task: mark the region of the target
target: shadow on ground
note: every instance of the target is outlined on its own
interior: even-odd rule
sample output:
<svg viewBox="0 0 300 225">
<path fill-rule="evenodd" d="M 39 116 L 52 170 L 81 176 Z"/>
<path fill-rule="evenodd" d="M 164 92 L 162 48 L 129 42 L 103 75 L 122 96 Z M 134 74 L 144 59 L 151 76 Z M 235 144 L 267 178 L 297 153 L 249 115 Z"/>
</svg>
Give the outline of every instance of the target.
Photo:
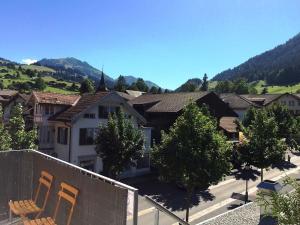
<svg viewBox="0 0 300 225">
<path fill-rule="evenodd" d="M 177 187 L 175 184 L 167 183 L 162 182 L 157 179 L 150 179 L 152 180 L 144 181 L 139 183 L 135 183 L 134 186 L 139 189 L 139 194 L 143 196 L 146 195 L 150 197 L 154 200 L 170 210 L 174 211 L 179 210 L 185 210 L 186 191 Z M 191 201 L 191 205 L 194 206 L 199 205 L 200 202 L 205 201 L 203 202 L 211 201 L 216 197 L 207 190 L 197 190 L 193 195 Z"/>
<path fill-rule="evenodd" d="M 252 168 L 251 168 L 248 170 L 241 168 L 235 170 L 230 174 L 233 176 L 238 180 L 250 180 L 254 181 L 257 180 L 258 177 L 260 177 L 261 172 L 256 169 Z"/>
<path fill-rule="evenodd" d="M 273 165 L 272 168 L 276 168 L 282 171 L 285 170 L 291 169 L 294 168 L 298 167 L 296 165 L 292 163 L 287 161 L 282 161 L 284 162 L 278 163 Z"/>
</svg>

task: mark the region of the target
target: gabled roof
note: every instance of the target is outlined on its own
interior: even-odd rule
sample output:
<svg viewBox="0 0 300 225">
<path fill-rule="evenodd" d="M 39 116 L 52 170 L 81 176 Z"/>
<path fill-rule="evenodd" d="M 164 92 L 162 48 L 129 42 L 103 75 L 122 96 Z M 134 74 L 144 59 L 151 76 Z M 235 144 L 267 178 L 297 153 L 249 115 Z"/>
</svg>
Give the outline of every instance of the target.
<svg viewBox="0 0 300 225">
<path fill-rule="evenodd" d="M 233 93 L 224 93 L 219 95 L 221 99 L 225 102 L 229 104 L 229 106 L 233 109 L 247 109 L 251 107 L 260 107 L 260 106 L 253 102 L 252 102 L 244 97 Z"/>
<path fill-rule="evenodd" d="M 55 115 L 48 120 L 66 121 L 70 122 L 76 115 L 82 112 L 92 105 L 97 103 L 100 99 L 107 95 L 108 95 L 109 92 L 98 92 L 94 94 L 89 94 L 87 93 L 82 95 L 82 96 L 77 103 L 77 104 L 72 107 L 71 107 L 64 111 Z"/>
<path fill-rule="evenodd" d="M 265 106 L 270 104 L 276 100 L 282 97 L 283 96 L 288 95 L 292 96 L 296 98 L 298 98 L 299 97 L 295 94 L 285 93 L 281 94 L 254 94 L 240 95 L 243 97 L 253 102 L 257 102 L 256 103 L 260 102 L 261 104 L 261 105 Z"/>
<path fill-rule="evenodd" d="M 57 114 L 56 114 L 49 118 L 50 121 L 56 121 L 71 122 L 75 121 L 78 116 L 86 111 L 91 107 L 105 99 L 106 97 L 110 95 L 114 95 L 118 97 L 123 105 L 123 106 L 128 107 L 132 114 L 138 118 L 138 119 L 144 123 L 146 123 L 146 120 L 132 107 L 127 102 L 119 93 L 113 91 L 111 92 L 97 92 L 94 94 L 83 94 L 79 101 L 75 105 L 70 107 L 66 110 Z"/>
<path fill-rule="evenodd" d="M 34 97 L 38 104 L 39 103 L 49 104 L 62 105 L 75 105 L 80 98 L 82 96 L 78 95 L 68 95 L 55 93 L 43 92 L 34 92 L 36 91 L 32 92 L 32 97 Z"/>
<path fill-rule="evenodd" d="M 190 92 L 188 93 L 175 93 L 153 94 L 145 94 L 138 97 L 130 101 L 129 104 L 134 105 L 152 105 L 145 111 L 148 112 L 178 112 L 184 108 L 190 101 L 197 101 L 212 92 Z"/>
</svg>

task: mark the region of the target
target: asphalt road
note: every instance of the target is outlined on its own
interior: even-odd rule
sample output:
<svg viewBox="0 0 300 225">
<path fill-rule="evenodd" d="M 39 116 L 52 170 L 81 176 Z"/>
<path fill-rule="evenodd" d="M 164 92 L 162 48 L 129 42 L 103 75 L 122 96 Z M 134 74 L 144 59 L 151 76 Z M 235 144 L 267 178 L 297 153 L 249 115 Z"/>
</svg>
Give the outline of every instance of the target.
<svg viewBox="0 0 300 225">
<path fill-rule="evenodd" d="M 232 175 L 227 177 L 225 181 L 220 182 L 218 185 L 209 187 L 209 189 L 205 191 L 199 191 L 193 196 L 192 201 L 193 206 L 190 210 L 190 224 L 196 224 L 232 209 L 237 207 L 244 203 L 242 201 L 231 198 L 233 193 L 239 193 L 244 194 L 246 186 L 243 174 L 235 170 Z M 139 212 L 138 225 L 154 225 L 154 215 L 155 215 L 153 206 L 142 196 L 147 195 L 174 213 L 181 218 L 185 218 L 185 208 L 184 206 L 185 192 L 174 185 L 161 183 L 156 180 L 149 180 L 134 185 L 139 189 Z M 280 183 L 286 175 L 299 178 L 300 176 L 300 157 L 296 156 L 291 159 L 291 164 L 282 165 L 279 169 L 275 168 L 264 172 L 264 179 L 278 180 Z M 260 180 L 260 173 L 253 169 L 251 178 L 248 185 L 249 199 L 253 201 L 255 199 L 256 187 Z M 173 225 L 177 223 L 172 218 L 161 212 L 159 215 L 159 225 Z M 130 219 L 126 224 L 133 224 Z"/>
</svg>

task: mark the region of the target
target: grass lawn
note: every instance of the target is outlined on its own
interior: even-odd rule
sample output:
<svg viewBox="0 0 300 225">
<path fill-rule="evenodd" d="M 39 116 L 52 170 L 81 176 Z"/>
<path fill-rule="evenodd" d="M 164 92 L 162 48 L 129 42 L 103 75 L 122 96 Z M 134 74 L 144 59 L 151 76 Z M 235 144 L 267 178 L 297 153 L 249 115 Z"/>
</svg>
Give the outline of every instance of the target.
<svg viewBox="0 0 300 225">
<path fill-rule="evenodd" d="M 273 93 L 296 93 L 299 89 L 300 91 L 300 83 L 290 86 L 267 86 L 268 92 L 272 94 Z M 264 87 L 265 83 L 266 82 L 261 80 L 258 82 L 252 83 L 254 84 L 256 89 L 257 89 L 258 93 L 261 93 Z"/>
</svg>

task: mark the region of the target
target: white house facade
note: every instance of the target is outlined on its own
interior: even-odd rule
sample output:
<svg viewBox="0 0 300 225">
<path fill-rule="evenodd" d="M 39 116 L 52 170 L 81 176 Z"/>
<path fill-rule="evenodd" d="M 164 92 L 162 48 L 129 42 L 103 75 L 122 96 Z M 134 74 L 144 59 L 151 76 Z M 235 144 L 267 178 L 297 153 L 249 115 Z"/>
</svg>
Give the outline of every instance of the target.
<svg viewBox="0 0 300 225">
<path fill-rule="evenodd" d="M 99 125 L 104 125 L 107 123 L 109 113 L 113 113 L 119 108 L 123 110 L 126 116 L 132 120 L 132 122 L 136 128 L 142 130 L 145 137 L 145 146 L 142 159 L 137 162 L 137 167 L 131 167 L 124 171 L 122 175 L 124 177 L 134 176 L 146 173 L 150 171 L 150 160 L 149 156 L 151 135 L 151 128 L 142 126 L 147 123 L 144 118 L 129 105 L 126 100 L 116 92 L 99 92 L 92 95 L 83 95 L 76 105 L 73 106 L 62 112 L 55 115 L 49 119 L 49 124 L 54 127 L 54 151 L 59 158 L 98 173 L 102 171 L 103 165 L 101 158 L 98 157 L 95 148 L 95 139 Z"/>
</svg>

